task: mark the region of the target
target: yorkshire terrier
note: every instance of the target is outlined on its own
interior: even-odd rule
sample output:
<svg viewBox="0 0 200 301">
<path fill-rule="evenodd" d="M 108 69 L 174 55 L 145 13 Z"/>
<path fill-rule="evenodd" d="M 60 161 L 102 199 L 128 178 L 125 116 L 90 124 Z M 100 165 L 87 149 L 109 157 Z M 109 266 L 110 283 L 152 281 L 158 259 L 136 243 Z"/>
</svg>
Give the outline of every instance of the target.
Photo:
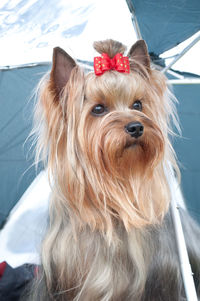
<svg viewBox="0 0 200 301">
<path fill-rule="evenodd" d="M 175 153 L 168 137 L 173 133 L 172 124 L 176 119 L 174 100 L 168 91 L 165 76 L 160 72 L 151 68 L 146 43 L 142 40 L 137 41 L 124 57 L 126 47 L 119 42 L 111 40 L 94 42 L 94 49 L 101 54 L 94 59 L 94 72 L 85 73 L 77 63 L 61 48 L 54 48 L 52 68 L 49 76 L 42 82 L 35 114 L 35 132 L 37 139 L 37 161 L 40 157 L 48 168 L 52 191 L 49 218 L 49 228 L 42 246 L 42 265 L 29 300 L 82 301 L 181 301 L 186 300 L 180 268 L 175 236 L 170 213 L 170 195 L 166 169 L 169 164 L 178 175 Z M 185 210 L 181 212 L 185 235 L 197 290 L 199 295 L 200 269 L 199 229 Z"/>
</svg>

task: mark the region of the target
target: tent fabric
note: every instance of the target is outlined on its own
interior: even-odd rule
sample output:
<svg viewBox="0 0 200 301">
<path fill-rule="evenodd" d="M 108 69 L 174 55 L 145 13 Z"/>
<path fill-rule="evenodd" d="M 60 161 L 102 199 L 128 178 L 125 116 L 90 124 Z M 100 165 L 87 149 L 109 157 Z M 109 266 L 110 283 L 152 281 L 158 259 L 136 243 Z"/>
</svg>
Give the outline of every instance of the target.
<svg viewBox="0 0 200 301">
<path fill-rule="evenodd" d="M 176 46 L 183 41 L 190 37 L 194 34 L 200 30 L 200 0 L 167 0 L 169 1 L 161 0 L 126 0 L 128 5 L 131 12 L 134 10 L 142 37 L 148 43 L 149 52 L 158 55 Z"/>
<path fill-rule="evenodd" d="M 200 137 L 199 133 L 200 127 L 200 84 L 196 84 L 192 85 L 173 85 L 173 91 L 177 98 L 179 102 L 177 109 L 181 127 L 182 133 L 182 137 L 174 139 L 173 143 L 177 156 L 181 172 L 181 185 L 185 199 L 187 207 L 191 215 L 200 223 L 200 162 L 199 158 L 200 142 Z"/>
<path fill-rule="evenodd" d="M 31 130 L 32 126 L 33 100 L 32 95 L 35 87 L 44 73 L 50 68 L 46 65 L 42 65 L 33 67 L 3 70 L 0 70 L 0 101 L 1 105 L 0 116 L 0 195 L 0 228 L 2 227 L 9 212 L 13 207 L 36 176 L 35 168 L 33 165 L 33 157 L 29 151 L 31 147 L 31 140 L 26 140 Z"/>
</svg>

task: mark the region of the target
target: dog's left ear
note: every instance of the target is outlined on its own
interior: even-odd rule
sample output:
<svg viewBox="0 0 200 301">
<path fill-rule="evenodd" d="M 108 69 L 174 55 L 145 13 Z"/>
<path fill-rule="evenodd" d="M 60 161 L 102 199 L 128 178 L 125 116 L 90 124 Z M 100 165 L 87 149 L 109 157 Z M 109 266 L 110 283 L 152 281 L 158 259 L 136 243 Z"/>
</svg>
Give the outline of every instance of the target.
<svg viewBox="0 0 200 301">
<path fill-rule="evenodd" d="M 129 56 L 132 60 L 132 64 L 134 65 L 134 61 L 138 62 L 144 66 L 147 70 L 150 70 L 150 58 L 148 52 L 147 46 L 145 41 L 143 40 L 138 40 L 131 48 L 128 54 L 128 58 Z M 133 67 L 134 69 L 134 66 Z"/>
<path fill-rule="evenodd" d="M 70 77 L 72 69 L 76 66 L 76 62 L 62 49 L 58 47 L 57 47 L 53 49 L 53 57 L 52 68 L 50 74 L 50 80 L 53 85 L 54 92 L 55 92 L 58 97 L 60 93 L 67 83 Z"/>
</svg>

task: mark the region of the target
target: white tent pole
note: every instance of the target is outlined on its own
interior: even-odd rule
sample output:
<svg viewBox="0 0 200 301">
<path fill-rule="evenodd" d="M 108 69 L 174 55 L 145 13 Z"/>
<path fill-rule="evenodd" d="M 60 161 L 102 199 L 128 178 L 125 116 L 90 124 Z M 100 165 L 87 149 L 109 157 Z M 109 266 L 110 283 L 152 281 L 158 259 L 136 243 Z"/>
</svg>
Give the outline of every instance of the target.
<svg viewBox="0 0 200 301">
<path fill-rule="evenodd" d="M 169 84 L 174 85 L 185 85 L 189 84 L 187 85 L 195 84 L 200 85 L 200 78 L 187 78 L 185 79 L 174 79 L 168 80 Z"/>
<path fill-rule="evenodd" d="M 127 0 L 127 2 L 126 0 L 128 6 L 131 13 L 132 21 L 136 34 L 137 38 L 137 40 L 142 39 L 142 37 L 139 27 L 135 13 L 135 11 L 132 1 Z"/>
<path fill-rule="evenodd" d="M 168 180 L 171 196 L 171 206 L 173 225 L 174 223 L 175 234 L 177 245 L 179 258 L 182 277 L 187 301 L 198 301 L 197 295 L 194 283 L 193 274 L 192 272 L 188 254 L 182 226 L 181 221 L 179 210 L 180 207 L 177 204 L 177 200 L 175 196 L 175 189 L 178 189 L 178 184 L 176 181 L 171 165 L 170 166 L 168 162 L 168 168 L 165 168 L 165 172 Z"/>
<path fill-rule="evenodd" d="M 171 201 L 172 216 L 175 230 L 178 249 L 181 270 L 184 284 L 187 301 L 198 301 L 195 287 L 193 278 L 193 274 L 191 268 L 189 260 L 185 241 L 182 226 L 179 212 L 179 208 L 176 204 L 172 196 Z"/>
<path fill-rule="evenodd" d="M 175 57 L 169 65 L 165 67 L 162 71 L 164 73 L 168 70 L 184 55 L 199 41 L 200 41 L 200 32 L 197 37 L 185 48 L 180 52 L 180 54 Z"/>
</svg>

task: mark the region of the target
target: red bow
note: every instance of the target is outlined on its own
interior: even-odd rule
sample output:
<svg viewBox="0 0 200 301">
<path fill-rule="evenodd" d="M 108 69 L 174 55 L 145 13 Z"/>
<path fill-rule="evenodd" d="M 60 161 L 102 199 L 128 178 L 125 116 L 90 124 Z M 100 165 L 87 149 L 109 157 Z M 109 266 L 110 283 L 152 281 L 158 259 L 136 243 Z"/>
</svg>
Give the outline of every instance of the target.
<svg viewBox="0 0 200 301">
<path fill-rule="evenodd" d="M 101 75 L 106 71 L 111 70 L 115 70 L 119 72 L 129 73 L 130 72 L 129 59 L 128 57 L 122 57 L 124 56 L 120 53 L 117 53 L 112 59 L 105 53 L 103 53 L 101 57 L 95 57 L 94 60 L 94 70 L 96 75 Z"/>
</svg>

